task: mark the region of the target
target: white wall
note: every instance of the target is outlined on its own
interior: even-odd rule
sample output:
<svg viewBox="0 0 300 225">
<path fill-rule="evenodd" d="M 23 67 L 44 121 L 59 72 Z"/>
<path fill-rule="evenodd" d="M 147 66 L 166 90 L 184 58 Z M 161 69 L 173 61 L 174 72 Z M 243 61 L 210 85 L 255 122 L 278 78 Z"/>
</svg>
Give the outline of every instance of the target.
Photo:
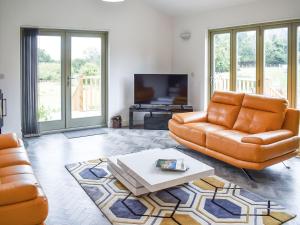
<svg viewBox="0 0 300 225">
<path fill-rule="evenodd" d="M 120 4 L 105 3 L 99 0 L 0 0 L 0 74 L 4 74 L 5 78 L 0 80 L 0 90 L 2 88 L 8 101 L 8 115 L 5 119 L 4 131 L 13 131 L 20 134 L 21 126 L 20 77 L 20 26 L 35 26 L 43 28 L 54 28 L 88 30 L 109 31 L 109 55 L 108 94 L 109 98 L 108 113 L 108 118 L 119 113 L 128 121 L 128 106 L 133 103 L 133 73 L 170 73 L 172 62 L 172 19 L 149 7 L 139 0 L 130 0 Z"/>
<path fill-rule="evenodd" d="M 0 87 L 4 92 L 8 100 L 8 116 L 5 120 L 4 131 L 14 131 L 20 134 L 21 124 L 20 79 L 20 26 L 35 26 L 47 28 L 77 29 L 84 30 L 109 30 L 109 78 L 108 93 L 109 98 L 108 113 L 108 118 L 117 114 L 121 114 L 125 120 L 128 120 L 128 106 L 133 103 L 133 73 L 190 73 L 189 92 L 190 103 L 197 110 L 204 108 L 207 91 L 207 41 L 209 29 L 289 19 L 300 18 L 300 0 L 266 0 L 240 6 L 183 17 L 171 18 L 147 6 L 140 0 L 128 0 L 121 4 L 111 4 L 96 0 L 0 0 L 0 74 L 5 74 L 5 79 L 0 79 Z M 190 41 L 182 41 L 179 36 L 183 31 L 189 31 L 193 34 Z"/>
<path fill-rule="evenodd" d="M 265 1 L 258 1 L 250 4 L 233 7 L 190 16 L 180 17 L 176 18 L 174 22 L 174 45 L 173 68 L 173 72 L 182 73 L 193 73 L 194 75 L 190 76 L 190 100 L 195 109 L 199 109 L 203 110 L 206 106 L 207 93 L 208 65 L 207 53 L 208 41 L 208 31 L 209 29 L 251 24 L 264 22 L 277 21 L 289 19 L 300 19 L 300 0 L 267 0 Z M 184 41 L 179 37 L 180 33 L 184 32 L 189 30 L 192 34 L 192 38 L 188 41 Z"/>
</svg>

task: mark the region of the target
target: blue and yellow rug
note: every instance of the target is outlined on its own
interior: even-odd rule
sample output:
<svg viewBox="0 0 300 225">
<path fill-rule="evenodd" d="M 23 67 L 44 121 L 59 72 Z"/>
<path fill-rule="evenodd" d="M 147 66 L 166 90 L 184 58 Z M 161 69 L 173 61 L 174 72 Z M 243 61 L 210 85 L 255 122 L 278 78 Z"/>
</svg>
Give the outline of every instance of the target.
<svg viewBox="0 0 300 225">
<path fill-rule="evenodd" d="M 209 177 L 166 190 L 148 194 L 141 197 L 135 197 L 116 179 L 110 173 L 107 169 L 107 163 L 105 159 L 95 160 L 71 164 L 66 166 L 67 170 L 71 173 L 88 195 L 113 225 L 127 225 L 131 224 L 138 225 L 210 225 L 214 224 L 219 225 L 238 224 L 265 225 L 277 225 L 282 224 L 292 219 L 296 216 L 288 212 L 282 207 L 274 202 L 263 199 L 263 198 L 221 178 L 216 176 Z M 90 169 L 99 163 L 99 165 L 91 171 Z"/>
</svg>

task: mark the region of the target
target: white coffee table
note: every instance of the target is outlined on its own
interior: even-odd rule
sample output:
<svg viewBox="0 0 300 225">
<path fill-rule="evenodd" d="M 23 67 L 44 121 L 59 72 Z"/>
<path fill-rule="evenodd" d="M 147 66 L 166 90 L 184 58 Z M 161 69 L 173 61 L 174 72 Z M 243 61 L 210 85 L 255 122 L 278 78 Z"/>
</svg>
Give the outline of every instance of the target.
<svg viewBox="0 0 300 225">
<path fill-rule="evenodd" d="M 207 165 L 175 149 L 171 148 L 172 149 L 157 149 L 147 150 L 140 152 L 108 158 L 108 168 L 113 175 L 135 195 L 141 195 L 150 192 L 154 192 L 176 186 L 209 176 L 214 175 L 214 168 Z M 186 172 L 165 171 L 155 166 L 157 159 L 184 159 L 185 164 L 190 168 Z"/>
</svg>

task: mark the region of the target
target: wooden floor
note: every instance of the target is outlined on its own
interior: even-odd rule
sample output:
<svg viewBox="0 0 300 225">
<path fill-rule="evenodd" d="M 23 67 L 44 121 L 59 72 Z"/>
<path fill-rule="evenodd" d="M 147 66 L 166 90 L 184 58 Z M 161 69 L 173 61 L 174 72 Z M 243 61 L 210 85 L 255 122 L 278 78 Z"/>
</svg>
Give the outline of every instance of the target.
<svg viewBox="0 0 300 225">
<path fill-rule="evenodd" d="M 89 198 L 74 179 L 67 171 L 64 166 L 71 163 L 76 162 L 119 154 L 124 154 L 128 153 L 156 147 L 166 148 L 174 146 L 176 143 L 169 139 L 167 132 L 157 131 L 131 130 L 124 129 L 120 130 L 112 130 L 108 129 L 108 134 L 72 139 L 68 139 L 62 134 L 58 134 L 46 135 L 38 138 L 26 139 L 25 144 L 29 153 L 30 158 L 37 176 L 49 200 L 49 215 L 46 221 L 47 225 L 106 225 L 110 224 L 100 211 Z M 184 152 L 194 157 L 215 168 L 217 175 L 264 197 L 277 202 L 288 208 L 293 212 L 299 214 L 298 218 L 287 224 L 300 224 L 300 158 L 291 159 L 287 163 L 291 166 L 290 170 L 286 169 L 283 164 L 279 164 L 259 172 L 250 172 L 256 179 L 256 183 L 250 182 L 239 169 L 233 167 L 199 153 L 188 150 L 184 150 Z"/>
</svg>

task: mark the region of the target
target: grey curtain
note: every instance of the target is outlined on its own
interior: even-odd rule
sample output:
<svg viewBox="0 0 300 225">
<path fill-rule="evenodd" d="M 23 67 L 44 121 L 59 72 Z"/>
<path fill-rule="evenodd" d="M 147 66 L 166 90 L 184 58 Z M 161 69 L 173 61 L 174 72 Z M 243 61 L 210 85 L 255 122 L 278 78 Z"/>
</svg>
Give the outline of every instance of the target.
<svg viewBox="0 0 300 225">
<path fill-rule="evenodd" d="M 38 93 L 37 84 L 38 80 L 37 73 L 37 53 L 37 43 L 38 29 L 30 28 L 22 28 L 21 47 L 22 75 L 21 74 L 22 99 L 22 130 L 23 136 L 27 137 L 34 136 L 38 136 L 40 132 L 39 133 L 38 114 L 38 105 L 37 107 L 38 99 Z"/>
</svg>

